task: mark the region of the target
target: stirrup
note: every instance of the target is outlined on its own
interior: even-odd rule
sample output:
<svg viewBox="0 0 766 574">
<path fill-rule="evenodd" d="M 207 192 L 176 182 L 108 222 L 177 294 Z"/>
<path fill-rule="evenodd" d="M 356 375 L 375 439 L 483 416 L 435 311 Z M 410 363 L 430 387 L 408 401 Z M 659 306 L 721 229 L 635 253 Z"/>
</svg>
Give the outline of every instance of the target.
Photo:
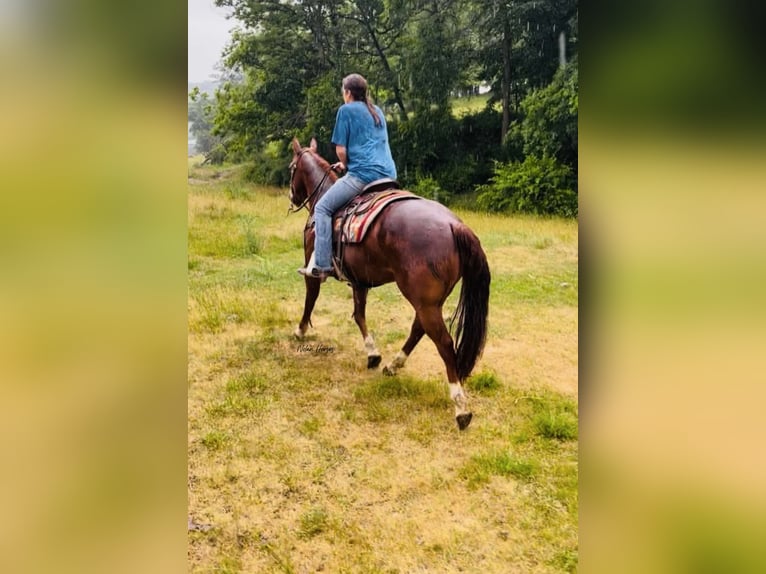
<svg viewBox="0 0 766 574">
<path fill-rule="evenodd" d="M 306 268 L 302 268 L 298 269 L 298 273 L 304 276 L 309 277 L 320 280 L 320 282 L 324 282 L 328 277 L 336 277 L 334 269 L 323 271 L 316 267 L 312 267 L 310 270 Z"/>
</svg>

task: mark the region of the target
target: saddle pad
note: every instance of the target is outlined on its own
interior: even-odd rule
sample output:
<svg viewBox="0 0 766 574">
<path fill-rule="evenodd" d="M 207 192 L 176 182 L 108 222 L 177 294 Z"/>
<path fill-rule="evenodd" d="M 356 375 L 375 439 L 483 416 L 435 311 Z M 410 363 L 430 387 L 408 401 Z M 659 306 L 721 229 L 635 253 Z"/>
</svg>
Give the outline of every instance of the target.
<svg viewBox="0 0 766 574">
<path fill-rule="evenodd" d="M 387 190 L 380 192 L 366 193 L 356 197 L 343 208 L 334 214 L 334 233 L 336 237 L 342 232 L 341 238 L 344 243 L 358 243 L 362 241 L 370 227 L 382 210 L 392 202 L 408 199 L 422 199 L 409 191 L 395 190 Z"/>
</svg>

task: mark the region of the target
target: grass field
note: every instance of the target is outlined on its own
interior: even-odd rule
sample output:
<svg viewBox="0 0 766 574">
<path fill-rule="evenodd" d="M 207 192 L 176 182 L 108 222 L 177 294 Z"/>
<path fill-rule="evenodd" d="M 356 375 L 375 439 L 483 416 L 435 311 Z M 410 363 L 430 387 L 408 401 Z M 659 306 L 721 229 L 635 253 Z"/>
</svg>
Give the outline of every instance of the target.
<svg viewBox="0 0 766 574">
<path fill-rule="evenodd" d="M 306 212 L 287 217 L 287 190 L 255 187 L 240 181 L 237 168 L 200 167 L 194 157 L 189 164 L 188 231 L 188 493 L 190 522 L 205 526 L 189 532 L 188 558 L 190 572 L 252 573 L 575 572 L 578 564 L 577 221 L 495 216 L 460 210 L 457 214 L 476 231 L 487 254 L 492 274 L 488 344 L 467 386 L 474 419 L 467 431 L 457 431 L 443 366 L 432 342 L 425 337 L 397 377 L 384 377 L 379 370 L 368 371 L 362 339 L 352 318 L 351 288 L 332 279 L 323 285 L 307 339 L 300 343 L 291 337 L 303 310 L 304 282 L 295 270 L 302 264 L 302 232 Z M 407 336 L 414 312 L 392 284 L 370 291 L 367 320 L 386 362 L 391 360 Z M 444 309 L 447 316 L 454 308 L 455 292 Z"/>
</svg>

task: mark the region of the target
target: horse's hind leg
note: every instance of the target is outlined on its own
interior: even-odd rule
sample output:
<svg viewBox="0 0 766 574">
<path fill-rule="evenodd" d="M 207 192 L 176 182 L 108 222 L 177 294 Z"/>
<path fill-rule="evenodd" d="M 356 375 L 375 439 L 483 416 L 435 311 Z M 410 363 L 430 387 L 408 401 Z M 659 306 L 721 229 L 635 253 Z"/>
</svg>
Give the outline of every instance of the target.
<svg viewBox="0 0 766 574">
<path fill-rule="evenodd" d="M 446 366 L 450 396 L 455 405 L 455 412 L 456 420 L 460 430 L 464 430 L 470 423 L 473 414 L 467 410 L 467 398 L 462 385 L 457 375 L 456 357 L 453 340 L 443 320 L 441 307 L 433 306 L 420 308 L 418 315 L 424 331 L 434 342 L 440 355 Z"/>
<path fill-rule="evenodd" d="M 384 367 L 383 372 L 386 375 L 395 375 L 398 370 L 403 367 L 408 357 L 421 339 L 425 332 L 416 313 L 412 325 L 410 334 L 402 349 L 399 351 L 390 364 Z"/>
<path fill-rule="evenodd" d="M 367 365 L 368 369 L 376 368 L 381 363 L 381 356 L 375 344 L 373 337 L 368 331 L 366 323 L 366 306 L 368 289 L 355 287 L 353 290 L 354 310 L 353 316 L 359 328 L 363 338 L 368 360 Z"/>
</svg>

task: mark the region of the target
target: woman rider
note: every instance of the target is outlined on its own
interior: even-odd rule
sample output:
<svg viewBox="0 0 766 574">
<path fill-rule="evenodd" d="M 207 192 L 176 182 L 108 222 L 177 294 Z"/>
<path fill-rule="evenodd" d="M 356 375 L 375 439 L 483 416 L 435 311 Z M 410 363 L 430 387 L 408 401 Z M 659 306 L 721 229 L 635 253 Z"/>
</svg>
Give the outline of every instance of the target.
<svg viewBox="0 0 766 574">
<path fill-rule="evenodd" d="M 299 273 L 323 280 L 334 275 L 331 259 L 332 247 L 332 215 L 340 208 L 360 193 L 366 184 L 382 178 L 396 179 L 397 173 L 389 145 L 386 120 L 380 108 L 368 101 L 366 79 L 358 74 L 350 74 L 342 80 L 342 94 L 344 103 L 338 110 L 331 140 L 336 147 L 336 154 L 339 161 L 331 166 L 336 171 L 346 170 L 346 174 L 338 179 L 317 202 L 314 212 L 315 224 L 315 266 L 298 269 Z"/>
</svg>

